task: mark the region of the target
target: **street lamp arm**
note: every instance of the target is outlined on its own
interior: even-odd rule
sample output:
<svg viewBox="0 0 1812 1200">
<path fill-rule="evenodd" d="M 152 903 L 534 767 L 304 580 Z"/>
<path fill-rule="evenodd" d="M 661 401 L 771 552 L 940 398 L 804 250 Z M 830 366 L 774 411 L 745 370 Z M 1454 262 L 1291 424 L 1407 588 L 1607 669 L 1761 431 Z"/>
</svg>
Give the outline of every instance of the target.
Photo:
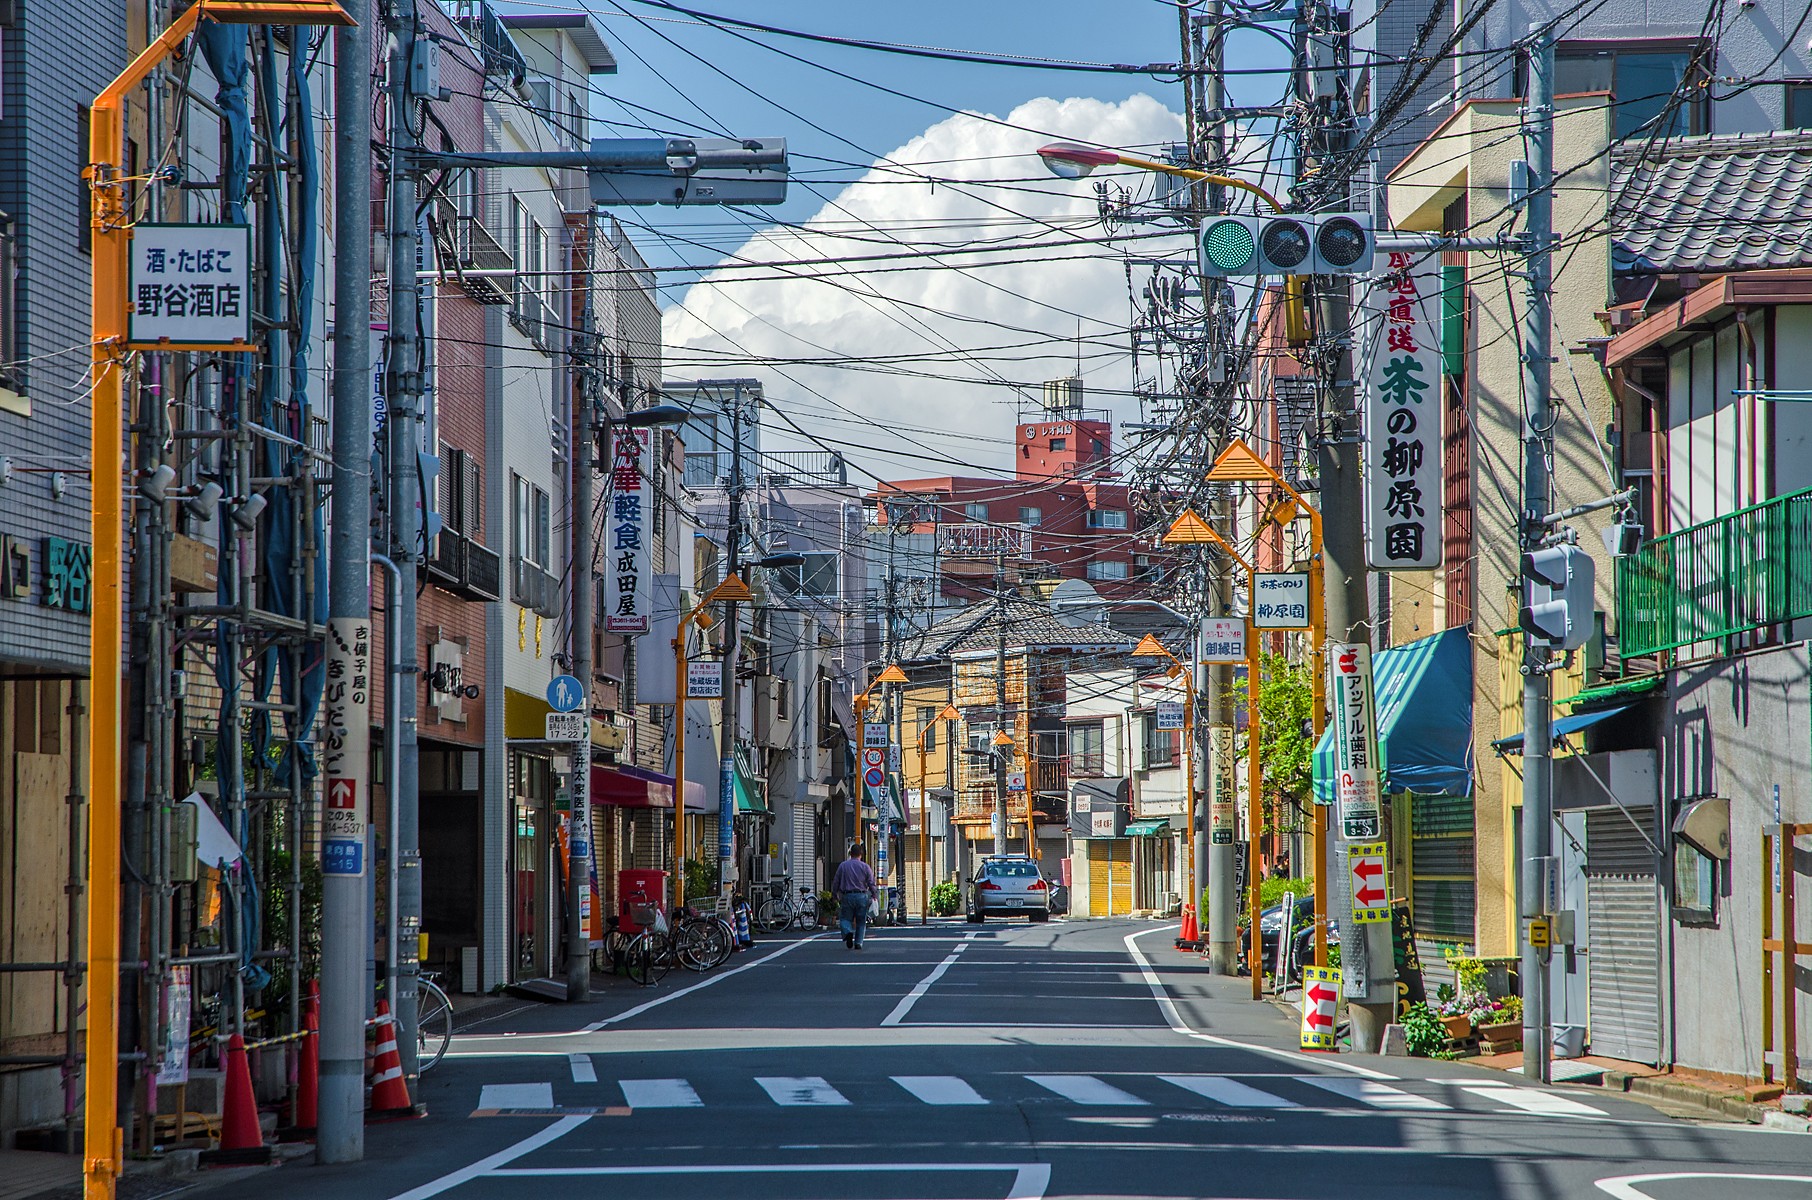
<svg viewBox="0 0 1812 1200">
<path fill-rule="evenodd" d="M 1271 193 L 1259 186 L 1238 178 L 1186 168 L 1122 154 L 1117 156 L 1118 164 L 1197 181 L 1211 183 L 1246 191 L 1265 201 L 1273 211 L 1283 211 L 1283 206 Z"/>
</svg>

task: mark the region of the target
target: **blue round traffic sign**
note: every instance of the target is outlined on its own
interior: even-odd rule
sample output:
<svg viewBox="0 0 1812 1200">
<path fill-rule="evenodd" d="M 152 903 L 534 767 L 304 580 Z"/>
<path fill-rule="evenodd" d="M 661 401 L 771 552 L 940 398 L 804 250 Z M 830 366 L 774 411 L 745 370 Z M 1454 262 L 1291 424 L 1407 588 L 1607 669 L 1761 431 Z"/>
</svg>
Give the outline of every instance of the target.
<svg viewBox="0 0 1812 1200">
<path fill-rule="evenodd" d="M 577 711 L 582 707 L 585 701 L 584 691 L 578 679 L 571 675 L 561 675 L 551 680 L 546 693 L 549 705 L 556 712 L 565 713 Z"/>
<path fill-rule="evenodd" d="M 864 782 L 869 788 L 880 789 L 884 784 L 884 771 L 878 767 L 868 767 L 864 774 Z"/>
</svg>

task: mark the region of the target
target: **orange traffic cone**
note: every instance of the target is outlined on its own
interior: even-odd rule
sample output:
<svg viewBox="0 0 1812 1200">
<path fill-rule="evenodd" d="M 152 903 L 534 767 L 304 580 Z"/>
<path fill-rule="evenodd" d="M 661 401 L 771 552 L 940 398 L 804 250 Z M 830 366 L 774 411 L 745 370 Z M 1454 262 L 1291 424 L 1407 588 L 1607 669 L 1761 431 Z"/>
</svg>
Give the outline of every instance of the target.
<svg viewBox="0 0 1812 1200">
<path fill-rule="evenodd" d="M 224 1063 L 224 1090 L 220 1142 L 217 1148 L 203 1154 L 202 1161 L 217 1165 L 237 1165 L 268 1162 L 272 1152 L 263 1142 L 259 1115 L 254 1095 L 245 1044 L 241 1035 L 236 1033 L 229 1038 Z"/>
<path fill-rule="evenodd" d="M 318 1018 L 311 1005 L 305 1016 L 305 1034 L 301 1041 L 296 1095 L 293 1113 L 293 1125 L 278 1131 L 279 1141 L 292 1142 L 312 1140 L 315 1136 L 318 1118 Z"/>
<path fill-rule="evenodd" d="M 397 1023 L 391 1014 L 387 1001 L 379 1000 L 377 1007 L 377 1041 L 371 1093 L 366 1116 L 368 1120 L 386 1120 L 409 1119 L 426 1115 L 423 1111 L 412 1104 L 403 1077 L 402 1066 L 397 1044 Z"/>
<path fill-rule="evenodd" d="M 1199 929 L 1194 905 L 1184 904 L 1182 908 L 1181 930 L 1176 942 L 1178 948 L 1193 951 L 1199 939 Z"/>
</svg>

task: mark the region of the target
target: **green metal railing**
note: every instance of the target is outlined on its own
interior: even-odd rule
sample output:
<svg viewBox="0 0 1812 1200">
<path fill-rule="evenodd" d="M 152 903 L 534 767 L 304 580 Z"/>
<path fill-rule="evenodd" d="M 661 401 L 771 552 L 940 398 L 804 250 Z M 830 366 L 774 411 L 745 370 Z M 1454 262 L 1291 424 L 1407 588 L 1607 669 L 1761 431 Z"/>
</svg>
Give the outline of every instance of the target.
<svg viewBox="0 0 1812 1200">
<path fill-rule="evenodd" d="M 1653 540 L 1632 555 L 1616 560 L 1619 653 L 1629 658 L 1730 638 L 1742 633 L 1812 615 L 1812 488 L 1768 501 Z"/>
</svg>

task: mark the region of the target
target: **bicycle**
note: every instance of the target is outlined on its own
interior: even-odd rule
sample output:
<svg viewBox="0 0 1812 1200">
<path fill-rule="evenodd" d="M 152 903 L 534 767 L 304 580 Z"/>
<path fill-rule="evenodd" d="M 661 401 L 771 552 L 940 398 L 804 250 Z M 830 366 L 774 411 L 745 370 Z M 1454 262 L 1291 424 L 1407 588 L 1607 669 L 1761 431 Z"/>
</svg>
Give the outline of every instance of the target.
<svg viewBox="0 0 1812 1200">
<path fill-rule="evenodd" d="M 764 901 L 759 911 L 757 923 L 765 932 L 776 933 L 784 931 L 796 924 L 807 931 L 818 926 L 818 905 L 816 896 L 810 887 L 800 887 L 796 897 L 789 890 Z"/>
<path fill-rule="evenodd" d="M 690 970 L 701 973 L 721 965 L 734 951 L 736 943 L 735 927 L 718 911 L 707 912 L 694 906 L 682 910 L 677 928 L 674 932 L 675 952 L 681 964 Z"/>
<path fill-rule="evenodd" d="M 418 1069 L 423 1074 L 439 1063 L 449 1047 L 453 1032 L 453 1010 L 449 997 L 435 982 L 436 974 L 422 973 L 417 978 L 417 1047 Z"/>
</svg>

